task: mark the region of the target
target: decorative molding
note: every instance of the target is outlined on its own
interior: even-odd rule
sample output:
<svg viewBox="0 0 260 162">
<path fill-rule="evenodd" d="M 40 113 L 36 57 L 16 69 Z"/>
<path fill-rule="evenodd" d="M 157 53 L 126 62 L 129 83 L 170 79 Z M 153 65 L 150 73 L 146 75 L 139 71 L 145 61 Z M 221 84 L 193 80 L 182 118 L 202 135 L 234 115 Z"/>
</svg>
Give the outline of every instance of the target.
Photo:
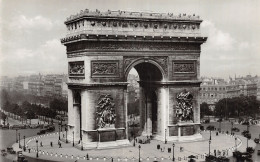
<svg viewBox="0 0 260 162">
<path fill-rule="evenodd" d="M 68 53 L 80 51 L 89 51 L 87 50 L 94 51 L 110 51 L 108 50 L 117 51 L 115 50 L 124 51 L 177 51 L 175 50 L 182 51 L 200 51 L 200 44 L 196 43 L 186 43 L 166 42 L 130 42 L 125 42 L 115 41 L 117 42 L 111 41 L 89 41 L 87 42 L 79 42 L 76 44 L 72 44 L 67 46 L 67 51 Z"/>
<path fill-rule="evenodd" d="M 82 78 L 83 77 L 84 79 L 85 75 L 84 61 L 76 61 L 74 62 L 69 62 L 68 67 L 68 71 L 69 77 L 78 77 Z"/>
<path fill-rule="evenodd" d="M 185 121 L 185 122 L 189 121 L 193 121 L 193 104 L 192 99 L 193 101 L 193 95 L 189 92 L 184 89 L 184 91 L 177 94 L 176 101 L 177 99 L 176 108 L 176 117 L 178 118 L 179 122 L 181 122 Z"/>
<path fill-rule="evenodd" d="M 174 60 L 173 63 L 173 74 L 196 74 L 197 69 L 196 68 L 196 60 Z"/>
<path fill-rule="evenodd" d="M 167 76 L 168 72 L 168 57 L 166 56 L 157 56 L 145 57 L 141 57 L 135 56 L 137 57 L 131 56 L 128 56 L 124 57 L 124 69 L 125 73 L 127 69 L 128 69 L 130 65 L 136 61 L 143 59 L 147 60 L 149 60 L 147 61 L 152 60 L 159 64 L 164 71 L 164 72 Z"/>
<path fill-rule="evenodd" d="M 155 56 L 150 58 L 154 59 L 160 66 L 161 66 L 167 76 L 168 72 L 168 57 L 166 56 Z"/>
<path fill-rule="evenodd" d="M 116 117 L 115 108 L 115 103 L 113 102 L 113 98 L 108 94 L 104 95 L 101 95 L 99 98 L 97 106 L 96 105 L 97 110 L 96 111 L 96 115 L 97 129 L 106 128 L 114 128 L 115 126 Z"/>
<path fill-rule="evenodd" d="M 119 61 L 117 60 L 98 60 L 94 61 L 91 61 L 91 77 L 119 77 Z"/>
</svg>

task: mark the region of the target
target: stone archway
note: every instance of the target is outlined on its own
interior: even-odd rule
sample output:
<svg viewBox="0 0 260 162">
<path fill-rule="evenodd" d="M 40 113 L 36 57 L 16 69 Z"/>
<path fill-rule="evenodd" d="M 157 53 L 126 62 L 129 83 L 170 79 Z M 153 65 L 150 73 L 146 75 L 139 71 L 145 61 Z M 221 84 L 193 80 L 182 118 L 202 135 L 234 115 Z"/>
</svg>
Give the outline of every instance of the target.
<svg viewBox="0 0 260 162">
<path fill-rule="evenodd" d="M 61 43 L 66 46 L 66 52 L 68 60 L 68 84 L 69 134 L 78 130 L 79 125 L 81 133 L 77 134 L 75 138 L 82 139 L 85 148 L 88 147 L 99 148 L 106 147 L 103 143 L 110 142 L 108 147 L 128 144 L 127 123 L 127 75 L 132 68 L 136 68 L 140 75 L 141 106 L 148 108 L 142 113 L 143 119 L 143 134 L 152 134 L 156 138 L 160 140 L 178 140 L 193 139 L 197 138 L 200 123 L 198 99 L 198 95 L 200 84 L 199 76 L 200 72 L 200 58 L 201 46 L 208 38 L 202 37 L 200 31 L 200 25 L 202 21 L 199 17 L 182 15 L 178 17 L 167 14 L 147 13 L 137 13 L 116 11 L 112 11 L 102 13 L 99 11 L 93 12 L 86 10 L 78 14 L 70 16 L 65 22 L 67 29 L 67 34 L 65 38 L 61 39 Z M 189 92 L 193 96 L 188 109 L 192 108 L 193 116 L 185 119 L 189 119 L 184 122 L 178 119 L 182 114 L 178 110 L 178 117 L 176 114 L 178 108 L 186 109 L 185 106 L 177 106 L 183 103 L 177 98 L 185 91 Z M 74 111 L 75 106 L 73 99 L 75 91 L 79 91 L 81 98 L 79 111 Z M 154 110 L 158 114 L 154 113 L 148 114 Z M 156 122 L 149 122 L 154 118 Z"/>
</svg>

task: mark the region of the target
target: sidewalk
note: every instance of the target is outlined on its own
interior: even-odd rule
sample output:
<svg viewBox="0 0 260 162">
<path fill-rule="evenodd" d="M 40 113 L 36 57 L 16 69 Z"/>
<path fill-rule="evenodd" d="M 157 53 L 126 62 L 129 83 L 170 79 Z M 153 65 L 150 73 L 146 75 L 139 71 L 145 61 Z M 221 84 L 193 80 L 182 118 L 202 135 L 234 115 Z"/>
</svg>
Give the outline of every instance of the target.
<svg viewBox="0 0 260 162">
<path fill-rule="evenodd" d="M 27 150 L 23 154 L 30 157 L 36 157 L 36 138 L 38 141 L 39 158 L 48 160 L 59 161 L 73 161 L 77 160 L 79 162 L 86 161 L 88 154 L 89 160 L 101 161 L 112 160 L 120 161 L 124 160 L 138 161 L 139 149 L 138 150 L 139 143 L 134 147 L 132 146 L 120 148 L 113 149 L 95 150 L 86 150 L 82 151 L 74 147 L 73 148 L 71 143 L 65 144 L 67 143 L 62 142 L 62 148 L 58 148 L 58 133 L 49 134 L 26 139 Z M 187 142 L 183 143 L 175 142 L 174 153 L 176 161 L 188 161 L 188 156 L 193 155 L 197 157 L 196 161 L 205 161 L 205 156 L 209 151 L 209 132 L 202 132 L 203 139 L 199 141 L 193 142 Z M 140 151 L 141 159 L 147 161 L 153 161 L 157 160 L 164 161 L 172 161 L 172 143 L 170 142 L 166 144 L 160 141 L 152 140 L 150 144 L 140 144 L 141 148 Z M 218 137 L 214 131 L 212 133 L 211 154 L 214 154 L 214 149 L 221 151 L 221 156 L 223 156 L 223 151 L 226 156 L 232 156 L 232 153 L 235 148 L 235 138 L 232 136 L 220 133 Z M 246 138 L 238 135 L 237 145 L 239 151 L 245 151 L 246 147 Z M 250 147 L 255 147 L 255 143 L 250 139 L 249 144 Z M 18 144 L 14 144 L 13 146 L 15 150 L 19 150 Z M 158 143 L 163 149 L 157 150 Z M 31 152 L 28 154 L 28 148 L 31 148 Z M 171 148 L 171 152 L 168 154 L 168 148 Z M 43 146 L 44 147 L 40 147 L 40 142 L 42 142 Z M 53 142 L 53 147 L 50 146 L 50 142 Z M 180 147 L 183 147 L 183 151 L 180 150 Z"/>
</svg>

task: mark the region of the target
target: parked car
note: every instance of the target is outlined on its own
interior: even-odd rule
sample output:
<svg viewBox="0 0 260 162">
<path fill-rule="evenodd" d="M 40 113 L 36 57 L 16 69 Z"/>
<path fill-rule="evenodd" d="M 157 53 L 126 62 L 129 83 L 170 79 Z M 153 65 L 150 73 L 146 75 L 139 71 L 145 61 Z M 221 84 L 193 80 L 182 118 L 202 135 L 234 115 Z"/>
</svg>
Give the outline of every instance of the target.
<svg viewBox="0 0 260 162">
<path fill-rule="evenodd" d="M 39 125 L 37 124 L 33 124 L 28 126 L 30 127 L 28 128 L 34 129 L 39 128 Z"/>
<path fill-rule="evenodd" d="M 233 130 L 231 131 L 238 132 L 241 130 L 235 127 L 231 129 Z"/>
<path fill-rule="evenodd" d="M 9 129 L 9 126 L 7 125 L 2 125 L 2 129 Z"/>
<path fill-rule="evenodd" d="M 246 136 L 244 135 L 249 133 L 249 131 L 245 130 L 244 130 L 244 131 L 240 133 L 244 136 Z"/>
<path fill-rule="evenodd" d="M 11 154 L 16 154 L 16 153 L 13 149 L 12 147 L 7 147 L 7 152 Z"/>
<path fill-rule="evenodd" d="M 216 128 L 212 125 L 208 125 L 210 126 L 207 126 L 206 130 L 212 130 L 212 131 Z"/>
<path fill-rule="evenodd" d="M 13 125 L 9 127 L 11 128 L 9 129 L 26 129 L 26 125 Z"/>
<path fill-rule="evenodd" d="M 251 154 L 254 153 L 255 149 L 254 151 L 253 147 L 248 147 L 246 150 L 247 152 Z"/>
<path fill-rule="evenodd" d="M 254 142 L 258 144 L 259 143 L 259 139 L 255 138 L 254 141 Z"/>
<path fill-rule="evenodd" d="M 252 134 L 248 133 L 243 136 L 249 139 L 251 139 L 251 135 Z"/>
<path fill-rule="evenodd" d="M 40 130 L 37 134 L 37 135 L 41 135 L 46 133 L 46 131 L 47 130 L 44 129 Z"/>
<path fill-rule="evenodd" d="M 46 132 L 51 132 L 55 131 L 55 126 L 54 125 L 50 125 L 46 128 Z"/>
<path fill-rule="evenodd" d="M 260 155 L 260 150 L 258 150 L 257 153 L 257 155 Z"/>
</svg>

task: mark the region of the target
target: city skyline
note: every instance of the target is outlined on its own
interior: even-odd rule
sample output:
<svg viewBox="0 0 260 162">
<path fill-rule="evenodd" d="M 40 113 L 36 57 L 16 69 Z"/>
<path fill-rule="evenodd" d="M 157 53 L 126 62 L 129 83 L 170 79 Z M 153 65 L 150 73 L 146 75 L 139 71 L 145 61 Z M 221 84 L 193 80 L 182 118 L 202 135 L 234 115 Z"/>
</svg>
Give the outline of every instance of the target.
<svg viewBox="0 0 260 162">
<path fill-rule="evenodd" d="M 130 2 L 125 0 L 121 1 L 112 0 L 108 2 L 102 1 L 63 1 L 59 0 L 53 1 L 44 1 L 40 0 L 36 2 L 29 0 L 19 1 L 12 0 L 8 1 L 1 1 L 1 16 L 0 24 L 1 28 L 0 37 L 0 58 L 1 70 L 0 74 L 9 76 L 26 75 L 41 73 L 62 73 L 67 74 L 66 53 L 66 48 L 59 42 L 66 32 L 64 22 L 69 16 L 87 8 L 91 10 L 98 9 L 102 11 L 111 10 L 118 10 L 155 12 L 172 13 L 176 15 L 185 13 L 190 15 L 194 14 L 198 15 L 204 20 L 201 26 L 203 35 L 208 37 L 208 42 L 202 45 L 201 58 L 201 72 L 200 76 L 213 76 L 225 78 L 232 76 L 260 75 L 258 68 L 260 63 L 259 47 L 257 45 L 260 43 L 259 34 L 260 21 L 254 17 L 260 15 L 259 1 L 254 0 L 249 2 L 243 0 L 233 1 L 201 1 L 197 0 L 193 1 L 172 1 L 164 0 L 162 4 L 161 1 L 142 1 L 141 5 L 135 0 Z"/>
</svg>

